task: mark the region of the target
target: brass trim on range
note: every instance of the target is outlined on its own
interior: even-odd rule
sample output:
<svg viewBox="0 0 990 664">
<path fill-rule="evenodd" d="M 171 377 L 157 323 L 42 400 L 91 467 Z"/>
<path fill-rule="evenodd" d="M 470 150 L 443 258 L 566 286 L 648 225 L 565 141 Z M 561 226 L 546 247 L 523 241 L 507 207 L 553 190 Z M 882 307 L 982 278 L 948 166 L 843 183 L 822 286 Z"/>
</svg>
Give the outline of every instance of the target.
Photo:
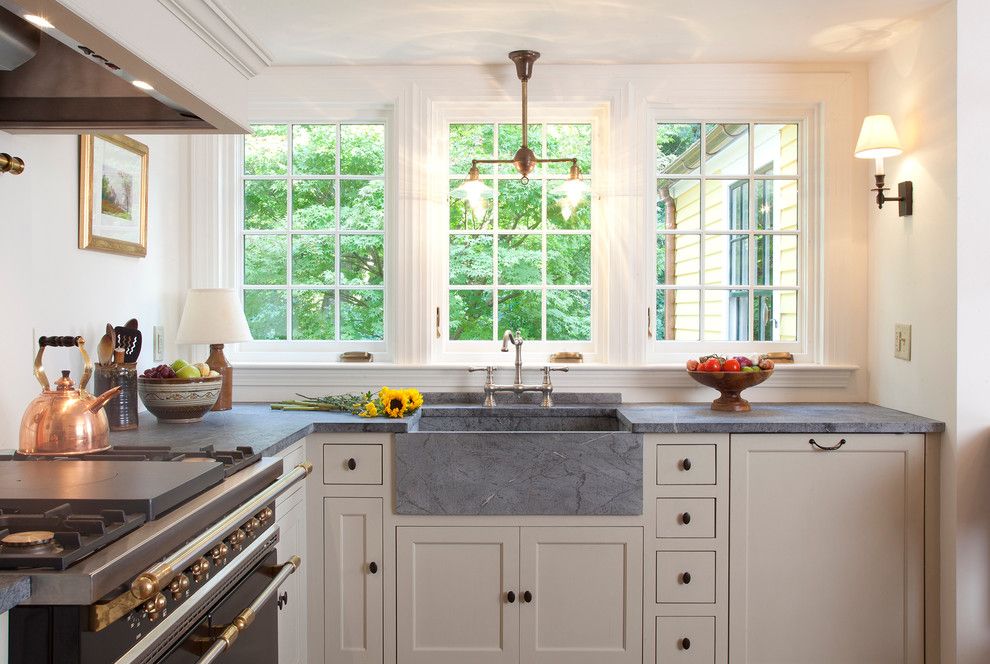
<svg viewBox="0 0 990 664">
<path fill-rule="evenodd" d="M 198 664 L 208 664 L 217 660 L 221 655 L 230 650 L 240 633 L 245 631 L 253 622 L 257 614 L 266 602 L 274 596 L 282 585 L 301 565 L 301 558 L 297 555 L 293 555 L 288 561 L 277 568 L 277 572 L 273 579 L 265 589 L 253 600 L 251 604 L 238 614 L 229 625 L 225 626 L 211 646 L 202 657 L 198 660 Z"/>
<path fill-rule="evenodd" d="M 309 461 L 300 464 L 254 496 L 240 507 L 161 562 L 143 572 L 134 579 L 128 592 L 124 592 L 108 602 L 95 604 L 90 607 L 90 627 L 92 631 L 101 631 L 166 588 L 175 576 L 201 559 L 208 551 L 222 545 L 221 538 L 235 530 L 244 522 L 256 518 L 263 522 L 272 518 L 273 514 L 268 504 L 295 484 L 311 474 L 313 467 Z"/>
</svg>

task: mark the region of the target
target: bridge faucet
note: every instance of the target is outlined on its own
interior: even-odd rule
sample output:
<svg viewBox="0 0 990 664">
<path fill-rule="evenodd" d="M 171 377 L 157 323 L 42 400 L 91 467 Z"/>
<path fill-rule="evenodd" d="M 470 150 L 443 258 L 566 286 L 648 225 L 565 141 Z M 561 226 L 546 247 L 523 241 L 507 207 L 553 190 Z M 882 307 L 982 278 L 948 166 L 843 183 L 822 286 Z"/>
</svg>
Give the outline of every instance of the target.
<svg viewBox="0 0 990 664">
<path fill-rule="evenodd" d="M 543 396 L 541 405 L 546 408 L 552 407 L 553 403 L 552 397 L 553 387 L 550 377 L 551 371 L 569 371 L 566 367 L 559 368 L 543 367 L 543 383 L 538 385 L 527 385 L 522 382 L 522 347 L 524 340 L 519 331 L 506 330 L 503 336 L 502 352 L 508 352 L 510 343 L 515 346 L 516 351 L 515 366 L 515 379 L 512 385 L 498 385 L 494 383 L 494 374 L 497 368 L 492 366 L 470 368 L 469 372 L 486 371 L 486 381 L 484 387 L 484 406 L 491 408 L 495 405 L 494 396 L 495 392 L 512 392 L 518 394 L 525 392 L 541 392 Z"/>
</svg>

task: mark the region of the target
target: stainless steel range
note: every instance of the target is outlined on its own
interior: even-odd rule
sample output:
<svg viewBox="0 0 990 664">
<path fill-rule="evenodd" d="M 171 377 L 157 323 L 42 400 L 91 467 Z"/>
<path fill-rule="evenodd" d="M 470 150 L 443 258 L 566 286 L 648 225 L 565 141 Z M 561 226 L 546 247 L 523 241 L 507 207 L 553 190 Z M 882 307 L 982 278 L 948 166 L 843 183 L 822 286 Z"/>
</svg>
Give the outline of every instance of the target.
<svg viewBox="0 0 990 664">
<path fill-rule="evenodd" d="M 275 548 L 279 535 L 274 516 L 274 499 L 307 476 L 312 468 L 306 463 L 283 472 L 281 460 L 261 457 L 246 447 L 224 452 L 208 448 L 192 453 L 159 448 L 124 449 L 81 457 L 40 459 L 15 455 L 0 458 L 0 573 L 31 576 L 31 600 L 9 612 L 10 664 L 103 664 L 113 662 L 168 663 L 231 661 L 246 664 L 274 664 L 277 660 L 277 622 L 275 601 L 279 586 L 301 565 L 299 555 L 276 561 Z"/>
</svg>

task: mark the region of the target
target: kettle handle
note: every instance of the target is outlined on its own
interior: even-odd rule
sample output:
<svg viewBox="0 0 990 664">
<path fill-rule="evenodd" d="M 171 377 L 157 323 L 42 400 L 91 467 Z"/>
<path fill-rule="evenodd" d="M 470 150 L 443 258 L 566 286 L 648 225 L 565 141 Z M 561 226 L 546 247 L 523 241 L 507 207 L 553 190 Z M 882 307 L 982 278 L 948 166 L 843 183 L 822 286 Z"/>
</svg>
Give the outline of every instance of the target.
<svg viewBox="0 0 990 664">
<path fill-rule="evenodd" d="M 42 360 L 45 348 L 50 346 L 59 347 L 78 347 L 82 357 L 84 365 L 83 375 L 79 383 L 79 389 L 84 389 L 93 373 L 93 364 L 85 348 L 85 339 L 81 336 L 43 336 L 39 338 L 39 349 L 34 361 L 34 375 L 45 391 L 51 390 L 49 379 L 45 372 Z"/>
</svg>

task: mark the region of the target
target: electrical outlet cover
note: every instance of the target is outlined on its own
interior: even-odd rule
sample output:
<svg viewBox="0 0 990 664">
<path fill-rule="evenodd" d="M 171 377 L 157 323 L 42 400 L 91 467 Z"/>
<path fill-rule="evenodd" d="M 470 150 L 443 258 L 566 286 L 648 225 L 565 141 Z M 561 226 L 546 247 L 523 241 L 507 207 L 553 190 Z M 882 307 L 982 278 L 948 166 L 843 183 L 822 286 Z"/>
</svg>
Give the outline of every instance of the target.
<svg viewBox="0 0 990 664">
<path fill-rule="evenodd" d="M 161 362 L 164 360 L 165 348 L 165 334 L 163 326 L 154 326 L 153 331 L 153 360 L 156 362 Z"/>
<path fill-rule="evenodd" d="M 911 361 L 911 326 L 907 324 L 895 324 L 895 339 L 894 356 L 899 359 Z"/>
</svg>

